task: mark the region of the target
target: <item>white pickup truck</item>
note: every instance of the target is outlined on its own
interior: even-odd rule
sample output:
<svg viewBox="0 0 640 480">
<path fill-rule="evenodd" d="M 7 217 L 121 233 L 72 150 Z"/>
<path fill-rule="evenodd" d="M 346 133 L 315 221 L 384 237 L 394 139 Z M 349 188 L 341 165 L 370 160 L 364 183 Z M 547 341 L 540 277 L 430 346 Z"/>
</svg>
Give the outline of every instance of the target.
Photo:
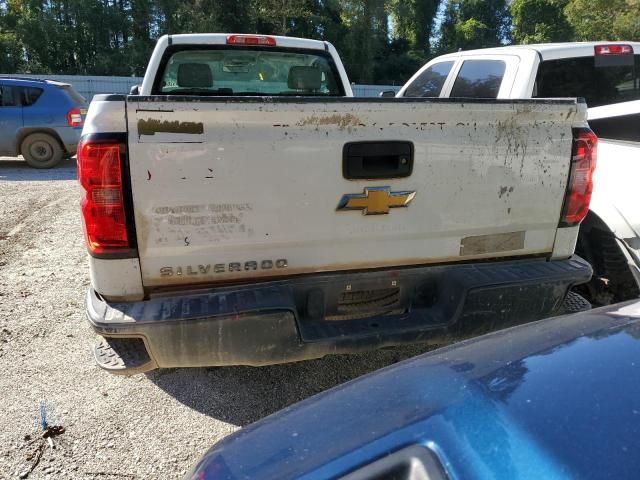
<svg viewBox="0 0 640 480">
<path fill-rule="evenodd" d="M 397 97 L 456 97 L 508 99 L 566 97 L 582 97 L 587 101 L 589 125 L 600 139 L 598 146 L 598 167 L 595 172 L 593 196 L 589 213 L 581 226 L 576 252 L 594 266 L 593 280 L 579 288 L 580 293 L 597 306 L 639 297 L 640 273 L 640 191 L 638 184 L 640 173 L 640 42 L 584 42 L 513 46 L 457 52 L 435 58 L 418 71 L 398 92 Z"/>
<path fill-rule="evenodd" d="M 96 96 L 90 106 L 78 152 L 83 217 L 90 262 L 91 282 L 86 305 L 89 323 L 100 336 L 95 351 L 98 364 L 111 372 L 128 374 L 165 367 L 273 364 L 410 342 L 434 341 L 534 320 L 559 311 L 570 288 L 591 279 L 589 263 L 573 255 L 580 222 L 588 209 L 597 140 L 586 124 L 586 105 L 574 99 L 535 100 L 353 99 L 347 76 L 335 49 L 329 43 L 295 38 L 248 35 L 204 34 L 165 36 L 159 39 L 137 94 Z"/>
</svg>

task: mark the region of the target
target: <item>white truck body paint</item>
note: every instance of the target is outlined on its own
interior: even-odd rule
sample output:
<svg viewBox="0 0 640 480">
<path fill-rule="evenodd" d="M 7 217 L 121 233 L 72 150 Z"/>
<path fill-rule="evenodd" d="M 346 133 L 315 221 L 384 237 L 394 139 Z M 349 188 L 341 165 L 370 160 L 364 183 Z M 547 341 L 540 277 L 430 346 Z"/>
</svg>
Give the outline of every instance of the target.
<svg viewBox="0 0 640 480">
<path fill-rule="evenodd" d="M 311 102 L 254 103 L 214 101 L 138 102 L 131 96 L 127 105 L 131 175 L 139 253 L 144 286 L 217 281 L 288 274 L 369 268 L 551 253 L 566 189 L 571 146 L 571 126 L 584 125 L 585 107 L 574 103 L 502 104 L 494 102 L 467 103 Z M 350 181 L 341 177 L 343 145 L 349 141 L 401 140 L 413 141 L 416 154 L 412 176 L 406 178 Z M 392 209 L 389 214 L 364 216 L 360 211 L 335 212 L 342 195 L 359 193 L 371 186 L 390 186 L 392 191 L 415 191 L 416 197 L 407 208 Z M 461 241 L 467 237 L 524 231 L 524 244 L 509 252 L 496 249 L 473 255 L 461 255 Z M 202 123 L 203 134 L 167 133 L 140 135 L 137 122 L 151 120 L 174 122 Z M 287 259 L 286 272 L 275 268 L 256 272 L 243 270 L 246 261 L 274 261 Z M 214 264 L 242 263 L 242 272 L 214 272 Z M 163 267 L 172 267 L 172 275 L 160 275 Z"/>
<path fill-rule="evenodd" d="M 640 191 L 637 187 L 637 180 L 640 176 L 640 145 L 635 142 L 624 142 L 600 138 L 598 146 L 598 159 L 594 177 L 594 189 L 590 209 L 599 216 L 619 239 L 637 238 L 634 242 L 626 242 L 628 248 L 637 250 L 640 240 Z M 411 82 L 432 65 L 446 61 L 455 61 L 454 66 L 451 70 L 439 97 L 449 97 L 452 85 L 463 62 L 469 59 L 499 59 L 506 62 L 506 68 L 497 99 L 522 99 L 531 98 L 540 61 L 593 56 L 595 45 L 618 44 L 630 45 L 633 49 L 634 55 L 640 54 L 640 42 L 618 41 L 620 42 L 583 42 L 513 46 L 463 51 L 437 57 L 423 66 L 398 92 L 397 97 L 403 97 L 404 93 Z M 587 118 L 591 120 L 628 115 L 640 112 L 640 100 L 600 106 L 588 109 Z M 554 259 L 565 257 L 569 251 L 573 253 L 571 245 L 575 245 L 574 227 L 562 233 L 559 229 L 553 254 Z"/>
<path fill-rule="evenodd" d="M 634 100 L 636 101 L 623 102 L 610 105 L 604 105 L 588 109 L 588 119 L 591 120 L 623 116 L 636 112 L 640 112 L 640 100 Z"/>
<path fill-rule="evenodd" d="M 127 131 L 126 112 L 124 100 L 116 101 L 107 101 L 108 95 L 96 95 L 92 101 L 85 122 L 82 133 L 84 135 L 108 132 L 111 133 L 122 133 Z"/>
<path fill-rule="evenodd" d="M 574 254 L 578 236 L 579 226 L 559 228 L 558 227 L 555 239 L 552 255 L 553 260 L 570 258 Z"/>
<path fill-rule="evenodd" d="M 595 172 L 594 181 L 595 186 L 592 198 L 591 209 L 602 219 L 617 219 L 617 221 L 607 223 L 619 239 L 627 239 L 640 236 L 640 191 L 638 187 L 638 180 L 640 176 L 640 147 L 637 143 L 602 139 L 598 143 L 598 165 Z"/>
<path fill-rule="evenodd" d="M 89 256 L 90 274 L 91 282 L 94 288 L 104 296 L 115 301 L 132 301 L 141 300 L 144 296 L 144 291 L 142 283 L 139 260 L 137 258 L 115 259 L 100 259 Z"/>
<path fill-rule="evenodd" d="M 361 101 L 295 97 L 276 101 L 252 98 L 162 97 L 150 95 L 164 52 L 171 45 L 226 45 L 228 34 L 191 34 L 160 37 L 153 53 L 139 94 L 126 97 L 97 96 L 90 106 L 83 135 L 126 132 L 136 234 L 138 259 L 93 259 L 90 263 L 94 289 L 109 299 L 136 297 L 146 288 L 187 285 L 216 284 L 307 273 L 356 270 L 538 255 L 565 258 L 573 253 L 576 228 L 559 235 L 558 224 L 566 191 L 572 142 L 570 129 L 586 125 L 586 107 L 575 100 L 512 102 Z M 376 180 L 347 180 L 342 176 L 343 148 L 347 142 L 410 141 L 414 149 L 413 173 L 408 177 Z M 366 188 L 388 187 L 391 192 L 416 192 L 408 207 L 391 209 L 387 215 L 364 215 L 359 211 L 335 211 L 343 195 L 363 194 Z M 348 97 L 352 96 L 345 70 L 333 46 L 325 42 L 274 36 L 278 47 L 329 51 Z M 529 49 L 507 57 L 507 77 L 515 82 L 521 63 L 539 58 Z M 180 126 L 153 130 L 159 124 Z M 505 96 L 511 93 L 512 87 L 500 90 Z"/>
<path fill-rule="evenodd" d="M 535 320 L 559 311 L 570 287 L 589 281 L 593 269 L 582 259 L 570 259 L 578 229 L 558 229 L 568 185 L 573 142 L 572 129 L 586 126 L 586 105 L 574 99 L 525 101 L 422 99 L 405 100 L 340 98 L 353 96 L 336 50 L 325 42 L 275 37 L 277 45 L 249 48 L 261 52 L 280 47 L 299 49 L 312 59 L 288 62 L 299 55 L 289 49 L 273 56 L 287 59 L 278 79 L 287 79 L 275 96 L 257 96 L 251 84 L 264 81 L 262 70 L 252 73 L 233 51 L 218 68 L 197 56 L 171 64 L 185 50 L 233 50 L 235 46 L 205 49 L 197 46 L 226 44 L 227 34 L 164 36 L 156 46 L 139 95 L 98 97 L 90 109 L 84 139 L 90 143 L 117 140 L 124 177 L 119 197 L 112 193 L 110 169 L 84 178 L 105 185 L 91 201 L 123 200 L 128 242 L 126 250 L 93 249 L 92 284 L 86 298 L 87 320 L 102 338 L 93 350 L 98 364 L 111 372 L 129 374 L 156 368 L 220 365 L 267 365 L 407 343 L 451 339 L 451 335 Z M 112 164 L 114 148 L 81 157 L 81 174 Z M 216 71 L 219 79 L 249 73 L 246 90 L 216 86 Z M 336 68 L 322 70 L 318 89 L 315 57 Z M 508 61 L 512 77 L 520 60 L 515 56 Z M 559 259 L 553 261 L 554 243 Z"/>
<path fill-rule="evenodd" d="M 106 297 L 116 301 L 131 301 L 143 299 L 144 294 L 140 266 L 138 258 L 117 259 L 100 259 L 89 256 L 90 279 L 94 288 Z M 125 101 L 106 101 L 105 98 L 109 95 L 100 95 L 95 97 L 90 106 L 83 131 L 83 135 L 106 133 L 121 133 L 127 131 Z"/>
</svg>

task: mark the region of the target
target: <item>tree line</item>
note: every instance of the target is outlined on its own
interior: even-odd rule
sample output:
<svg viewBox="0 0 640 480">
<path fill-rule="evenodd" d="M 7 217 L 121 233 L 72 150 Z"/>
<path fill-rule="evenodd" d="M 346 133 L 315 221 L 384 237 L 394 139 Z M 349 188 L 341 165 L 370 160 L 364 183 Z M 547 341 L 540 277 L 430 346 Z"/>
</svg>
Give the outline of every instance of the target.
<svg viewBox="0 0 640 480">
<path fill-rule="evenodd" d="M 358 83 L 401 84 L 430 58 L 447 52 L 511 44 L 583 40 L 640 40 L 640 0 L 131 0 L 0 0 L 0 73 L 73 74 L 98 75 L 142 75 L 156 39 L 166 33 L 231 32 L 298 36 L 326 40 L 334 44 L 340 53 L 351 80 Z"/>
</svg>

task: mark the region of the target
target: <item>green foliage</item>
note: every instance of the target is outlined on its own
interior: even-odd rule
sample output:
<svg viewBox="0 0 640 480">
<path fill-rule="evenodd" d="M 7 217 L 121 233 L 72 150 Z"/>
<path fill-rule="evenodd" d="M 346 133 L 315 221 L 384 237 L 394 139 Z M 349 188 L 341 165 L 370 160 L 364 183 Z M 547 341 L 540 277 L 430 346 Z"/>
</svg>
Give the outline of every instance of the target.
<svg viewBox="0 0 640 480">
<path fill-rule="evenodd" d="M 510 41 L 510 18 L 508 6 L 506 0 L 448 0 L 445 10 L 440 32 L 440 36 L 438 48 L 438 53 L 446 53 L 454 51 L 499 46 Z"/>
<path fill-rule="evenodd" d="M 428 60 L 418 52 L 410 49 L 409 41 L 402 39 L 394 40 L 380 52 L 374 63 L 374 76 L 376 83 L 388 85 L 401 85 L 417 71 Z"/>
<path fill-rule="evenodd" d="M 431 40 L 433 29 L 434 21 L 440 2 L 436 0 L 392 0 L 390 3 L 390 9 L 394 32 L 396 38 L 407 41 L 409 45 L 409 49 L 416 55 L 429 55 L 431 50 Z"/>
<path fill-rule="evenodd" d="M 380 57 L 388 38 L 388 28 L 386 6 L 384 0 L 358 0 L 343 3 L 341 15 L 342 23 L 347 27 L 344 45 L 349 45 L 353 47 L 341 51 L 341 56 L 351 80 L 361 83 L 371 83 L 375 82 L 374 73 L 374 60 Z"/>
<path fill-rule="evenodd" d="M 350 78 L 356 82 L 403 82 L 420 66 L 429 54 L 433 23 L 440 0 L 408 0 L 406 10 L 402 11 L 400 0 L 0 0 L 0 72 L 5 73 L 38 73 L 124 75 L 142 75 L 156 39 L 166 33 L 228 32 L 274 34 L 307 37 L 331 41 L 341 53 Z M 391 16 L 398 30 L 391 33 L 389 29 Z"/>
<path fill-rule="evenodd" d="M 3 31 L 5 32 L 0 32 L 0 72 L 11 72 L 20 71 L 23 67 L 24 61 L 22 55 L 22 46 L 15 33 Z"/>
<path fill-rule="evenodd" d="M 565 12 L 568 20 L 575 30 L 577 40 L 640 40 L 640 0 L 570 0 L 565 8 Z"/>
<path fill-rule="evenodd" d="M 0 73 L 44 73 L 116 75 L 142 75 L 156 39 L 166 33 L 226 32 L 276 34 L 314 38 L 331 41 L 340 52 L 351 80 L 358 83 L 403 83 L 425 62 L 437 54 L 464 49 L 498 46 L 513 40 L 518 43 L 604 39 L 640 40 L 640 0 L 206 0 L 0 0 Z"/>
<path fill-rule="evenodd" d="M 568 0 L 513 0 L 510 9 L 513 27 L 513 38 L 516 44 L 524 44 L 567 41 L 573 38 L 573 30 L 564 13 Z"/>
<path fill-rule="evenodd" d="M 262 27 L 261 31 L 268 33 L 280 35 L 288 35 L 300 25 L 308 22 L 312 15 L 313 3 L 311 0 L 264 0 L 256 2 L 256 9 L 253 13 L 256 20 Z"/>
<path fill-rule="evenodd" d="M 620 12 L 615 16 L 613 30 L 616 37 L 621 40 L 625 40 L 640 41 L 640 0 L 627 0 L 622 12 Z"/>
</svg>

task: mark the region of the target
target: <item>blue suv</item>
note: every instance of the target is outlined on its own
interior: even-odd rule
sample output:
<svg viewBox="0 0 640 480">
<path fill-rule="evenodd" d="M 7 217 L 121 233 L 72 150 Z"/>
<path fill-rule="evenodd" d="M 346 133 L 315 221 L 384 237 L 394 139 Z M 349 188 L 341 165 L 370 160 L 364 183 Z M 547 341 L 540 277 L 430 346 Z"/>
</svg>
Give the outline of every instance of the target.
<svg viewBox="0 0 640 480">
<path fill-rule="evenodd" d="M 52 168 L 64 158 L 74 155 L 81 133 L 87 109 L 87 102 L 71 85 L 54 81 L 14 78 L 0 78 L 0 155 L 16 156 L 21 154 L 29 165 L 36 168 Z"/>
</svg>

